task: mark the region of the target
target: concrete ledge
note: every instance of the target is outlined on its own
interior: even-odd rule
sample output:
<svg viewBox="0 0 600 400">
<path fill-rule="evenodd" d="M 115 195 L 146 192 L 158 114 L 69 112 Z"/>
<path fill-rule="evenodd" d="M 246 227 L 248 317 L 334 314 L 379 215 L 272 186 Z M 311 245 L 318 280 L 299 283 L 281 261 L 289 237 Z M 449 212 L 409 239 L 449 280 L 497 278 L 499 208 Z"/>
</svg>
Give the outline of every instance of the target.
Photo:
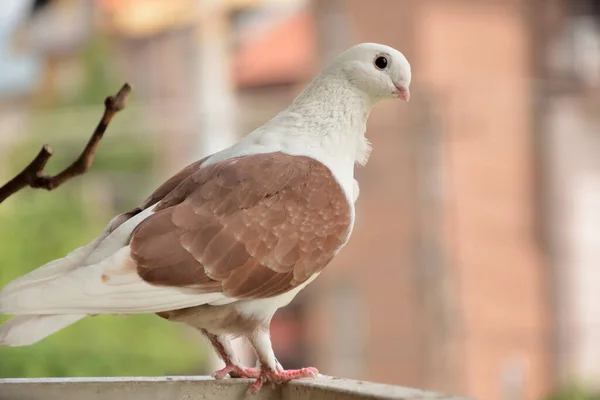
<svg viewBox="0 0 600 400">
<path fill-rule="evenodd" d="M 245 393 L 252 380 L 244 379 L 229 379 L 217 381 L 209 377 L 189 377 L 82 378 L 12 379 L 0 379 L 0 400 L 7 400 L 128 400 L 144 399 L 142 400 L 239 400 L 245 398 Z M 316 379 L 297 380 L 283 385 L 263 387 L 259 393 L 247 398 L 254 400 L 348 400 L 369 399 L 402 400 L 467 400 L 419 390 L 388 385 L 323 376 Z"/>
</svg>

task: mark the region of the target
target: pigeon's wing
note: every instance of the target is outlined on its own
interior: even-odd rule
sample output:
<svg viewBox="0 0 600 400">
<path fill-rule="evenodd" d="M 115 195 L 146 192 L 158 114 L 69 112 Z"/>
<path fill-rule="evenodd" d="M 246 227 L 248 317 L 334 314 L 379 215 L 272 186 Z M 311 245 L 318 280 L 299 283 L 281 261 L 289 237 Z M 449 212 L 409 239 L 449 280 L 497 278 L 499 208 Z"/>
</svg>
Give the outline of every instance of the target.
<svg viewBox="0 0 600 400">
<path fill-rule="evenodd" d="M 351 206 L 344 192 L 328 168 L 311 158 L 272 153 L 240 157 L 201 167 L 193 167 L 190 173 L 172 181 L 161 200 L 121 221 L 93 251 L 84 264 L 61 272 L 50 270 L 6 287 L 0 294 L 0 312 L 6 314 L 64 314 L 135 313 L 158 312 L 213 303 L 223 304 L 236 299 L 254 299 L 274 296 L 285 292 L 304 282 L 327 265 L 348 238 L 351 226 Z"/>
<path fill-rule="evenodd" d="M 218 291 L 230 298 L 247 299 L 271 297 L 285 292 L 304 282 L 325 267 L 347 240 L 351 227 L 351 207 L 343 190 L 328 168 L 312 158 L 285 154 L 277 152 L 229 159 L 200 169 L 189 176 L 157 204 L 153 215 L 141 222 L 132 233 L 130 245 L 132 258 L 142 279 L 154 285 L 193 288 L 206 292 Z"/>
</svg>

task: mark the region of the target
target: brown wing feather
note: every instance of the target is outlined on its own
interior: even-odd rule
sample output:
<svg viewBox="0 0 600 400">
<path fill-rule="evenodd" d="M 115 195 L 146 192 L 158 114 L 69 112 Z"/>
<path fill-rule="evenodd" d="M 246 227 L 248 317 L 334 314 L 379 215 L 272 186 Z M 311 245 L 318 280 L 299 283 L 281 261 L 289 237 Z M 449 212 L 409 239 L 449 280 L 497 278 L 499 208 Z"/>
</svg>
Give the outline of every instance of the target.
<svg viewBox="0 0 600 400">
<path fill-rule="evenodd" d="M 228 296 L 239 298 L 263 298 L 281 294 L 300 284 L 325 267 L 347 239 L 351 221 L 350 207 L 346 196 L 328 168 L 314 159 L 277 153 L 270 153 L 227 160 L 198 169 L 187 176 L 157 204 L 157 212 L 138 225 L 132 234 L 131 245 L 132 259 L 137 263 L 139 276 L 152 284 L 194 287 L 204 291 L 221 291 Z"/>
</svg>

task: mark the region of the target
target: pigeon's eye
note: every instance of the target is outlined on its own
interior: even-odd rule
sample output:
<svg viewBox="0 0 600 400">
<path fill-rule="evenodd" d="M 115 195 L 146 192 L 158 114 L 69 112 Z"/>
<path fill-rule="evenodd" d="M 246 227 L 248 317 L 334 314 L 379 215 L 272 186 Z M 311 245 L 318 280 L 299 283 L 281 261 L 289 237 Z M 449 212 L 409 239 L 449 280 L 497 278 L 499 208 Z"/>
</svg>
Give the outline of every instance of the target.
<svg viewBox="0 0 600 400">
<path fill-rule="evenodd" d="M 374 63 L 377 68 L 381 70 L 385 69 L 388 65 L 388 60 L 387 58 L 383 56 L 380 56 L 375 59 Z"/>
</svg>

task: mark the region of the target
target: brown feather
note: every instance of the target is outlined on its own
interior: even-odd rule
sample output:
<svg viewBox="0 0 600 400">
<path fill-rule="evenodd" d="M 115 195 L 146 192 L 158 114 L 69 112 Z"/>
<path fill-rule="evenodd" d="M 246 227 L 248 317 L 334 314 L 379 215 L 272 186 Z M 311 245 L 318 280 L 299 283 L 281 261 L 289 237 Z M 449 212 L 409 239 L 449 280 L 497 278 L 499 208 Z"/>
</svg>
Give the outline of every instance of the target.
<svg viewBox="0 0 600 400">
<path fill-rule="evenodd" d="M 304 282 L 327 265 L 347 240 L 351 223 L 351 210 L 347 197 L 329 169 L 319 162 L 309 157 L 287 155 L 278 152 L 237 158 L 202 167 L 193 164 L 163 185 L 160 193 L 163 197 L 155 208 L 155 213 L 139 224 L 133 232 L 130 244 L 132 258 L 137 265 L 139 275 L 148 282 L 156 285 L 191 286 L 202 291 L 222 291 L 226 296 L 245 299 L 270 297 L 283 293 Z"/>
</svg>

